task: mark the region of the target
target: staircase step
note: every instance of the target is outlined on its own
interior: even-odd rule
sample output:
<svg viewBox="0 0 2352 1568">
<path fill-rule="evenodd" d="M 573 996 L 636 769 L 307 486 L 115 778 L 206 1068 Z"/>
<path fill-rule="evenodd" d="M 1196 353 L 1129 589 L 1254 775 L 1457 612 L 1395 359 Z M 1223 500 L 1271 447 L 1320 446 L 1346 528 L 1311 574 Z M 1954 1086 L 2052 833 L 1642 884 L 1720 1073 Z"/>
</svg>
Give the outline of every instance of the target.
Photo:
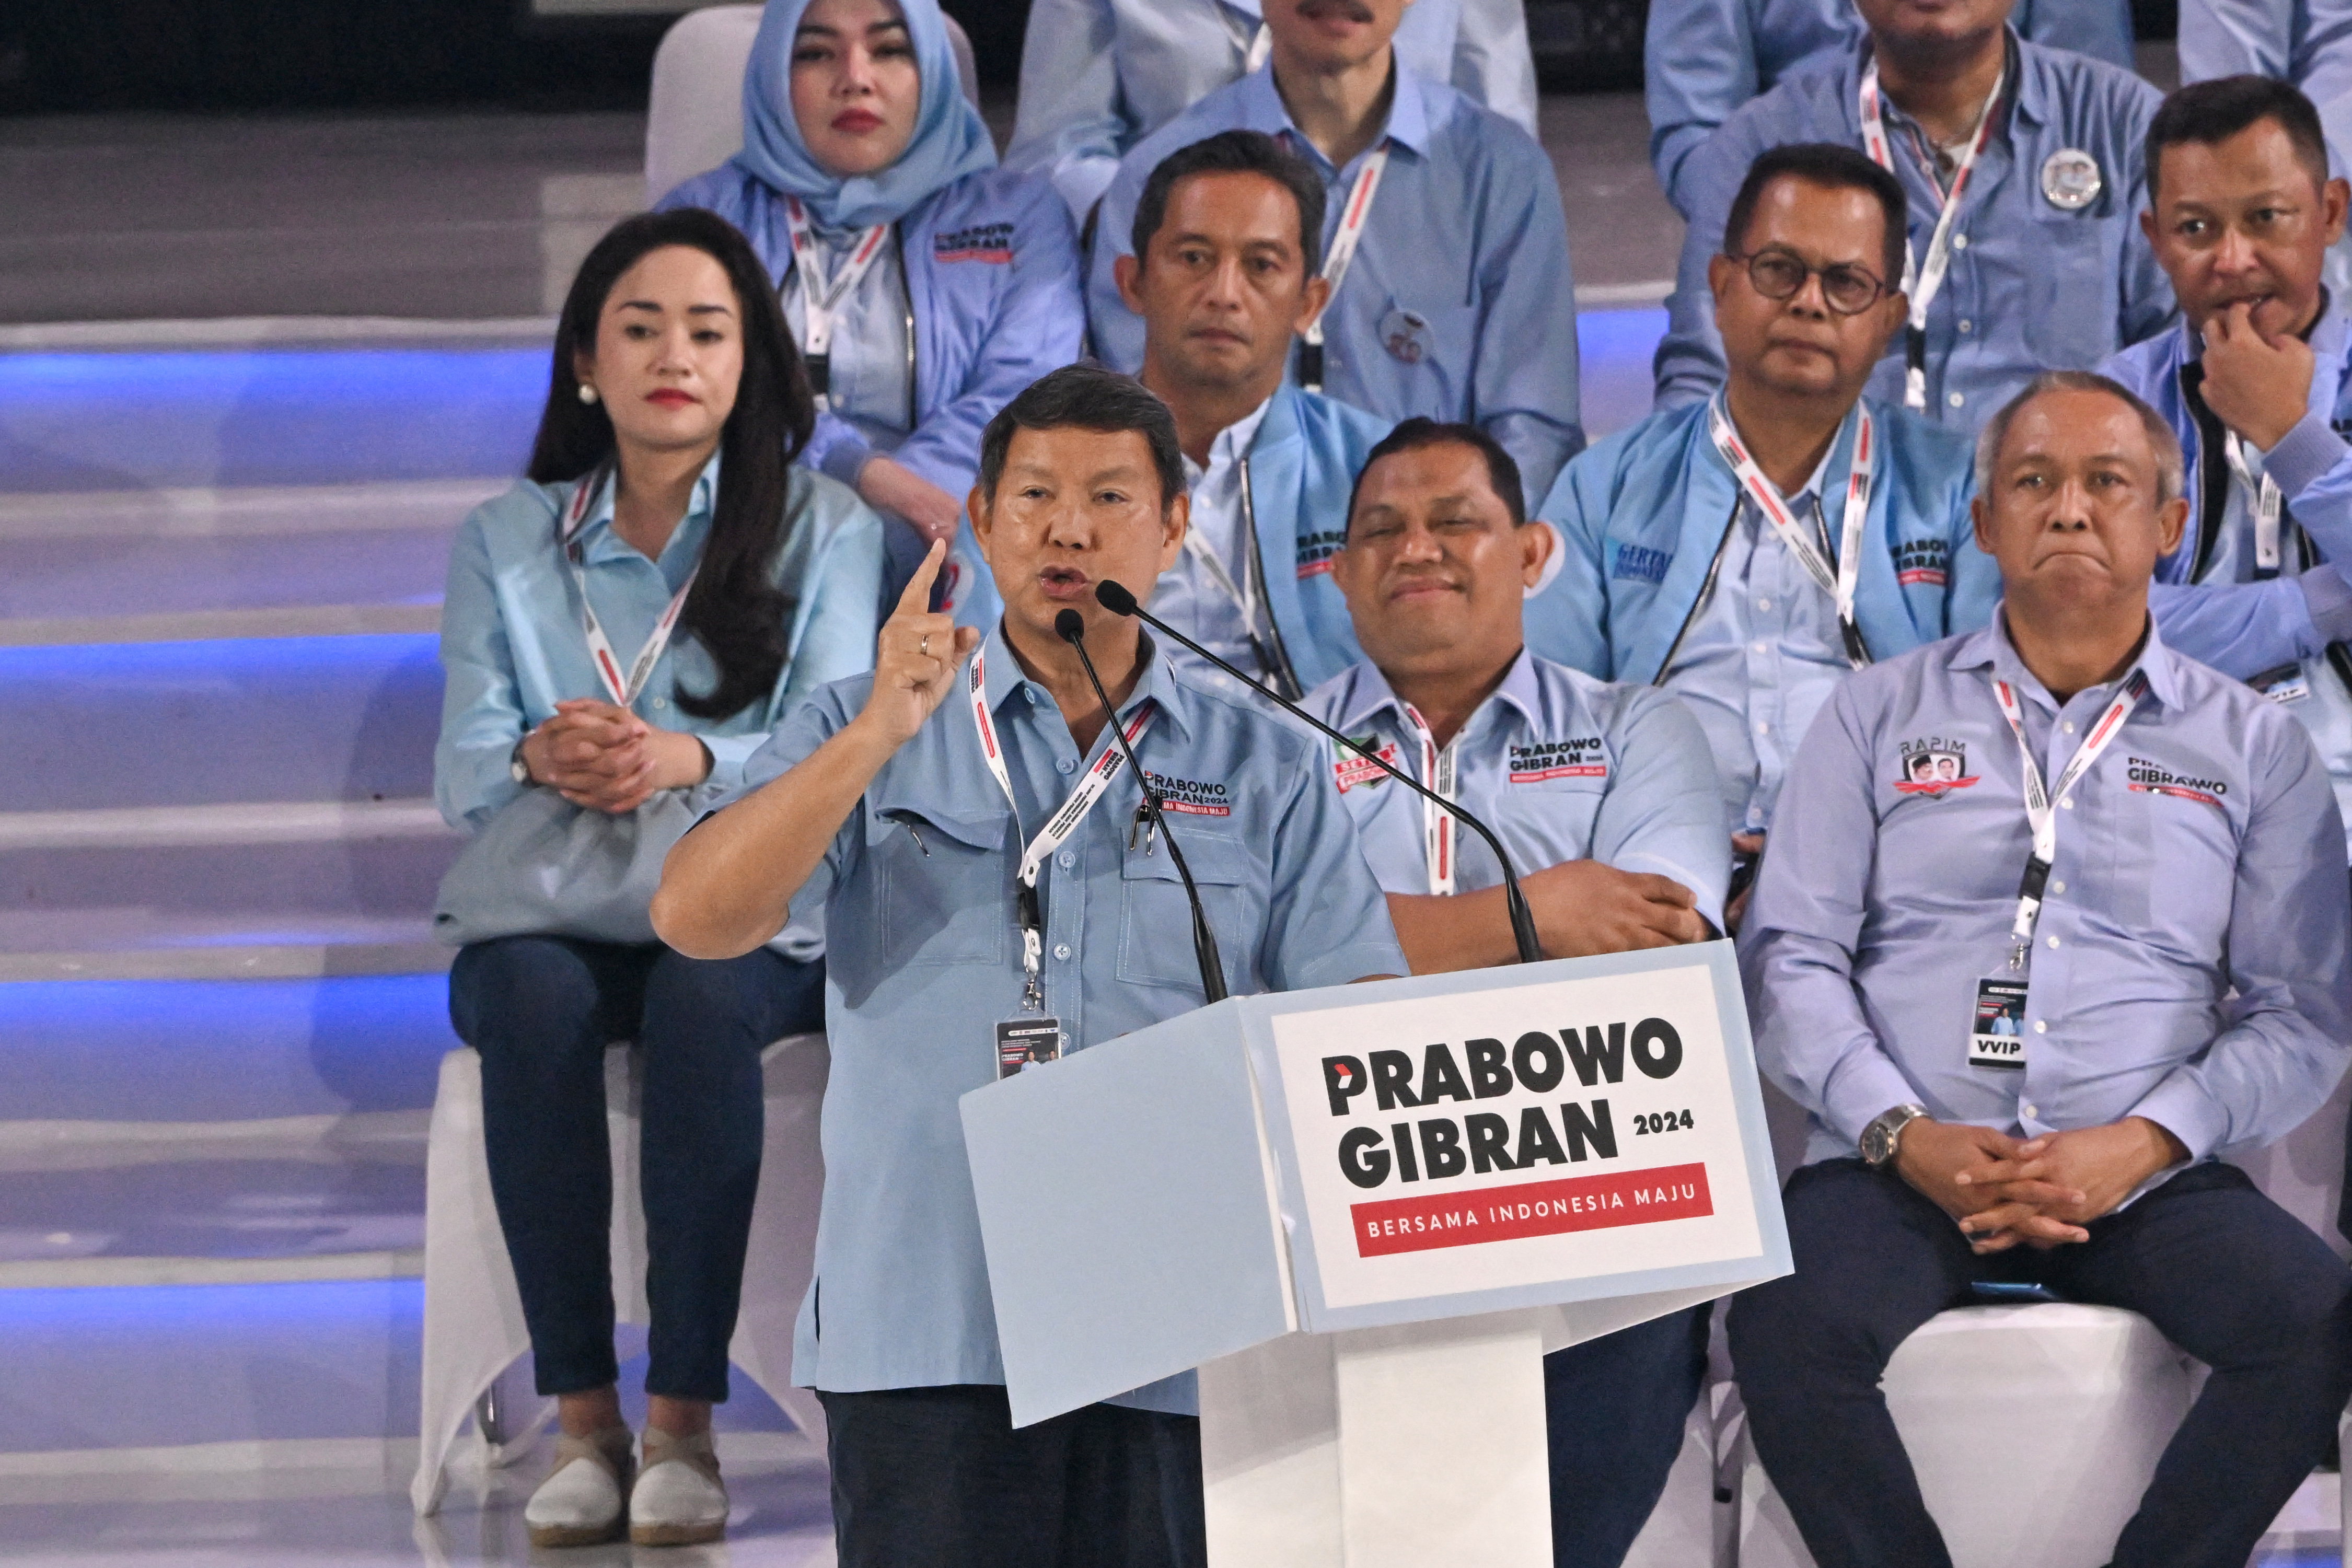
<svg viewBox="0 0 2352 1568">
<path fill-rule="evenodd" d="M 192 932 L 183 924 L 162 931 L 140 932 L 119 921 L 100 930 L 73 929 L 58 935 L 114 941 L 114 946 L 62 946 L 28 943 L 21 952 L 0 947 L 0 984 L 54 981 L 124 981 L 305 979 L 326 977 L 411 976 L 446 972 L 455 950 L 432 939 L 428 931 L 412 922 L 352 920 L 331 931 L 280 932 L 278 941 L 253 940 L 254 933 Z M 142 936 L 163 938 L 162 945 L 141 941 Z"/>
<path fill-rule="evenodd" d="M 225 1121 L 425 1110 L 433 1103 L 441 1057 L 459 1044 L 448 1023 L 446 978 L 437 973 L 313 978 L 42 982 L 0 985 L 0 1108 L 26 1121 Z"/>
<path fill-rule="evenodd" d="M 442 680 L 434 637 L 420 635 L 346 636 L 0 649 L 0 687 L 12 695 L 0 710 L 0 755 L 10 758 L 10 808 L 35 810 L 264 801 L 369 800 L 430 796 Z"/>
<path fill-rule="evenodd" d="M 152 352 L 35 352 L 0 354 L 0 465 L 13 491 L 74 491 L 220 486 L 322 485 L 359 480 L 411 480 L 520 472 L 548 392 L 549 357 L 545 347 L 444 347 Z"/>
<path fill-rule="evenodd" d="M 170 847 L 73 848 L 0 852 L 0 949 L 55 946 L 58 922 L 116 922 L 161 941 L 171 925 L 184 918 L 213 931 L 255 932 L 360 918 L 401 920 L 422 929 L 430 920 L 437 884 L 462 846 L 446 832 L 434 837 L 386 838 L 347 842 L 289 841 Z"/>
<path fill-rule="evenodd" d="M 285 638 L 420 632 L 438 634 L 442 605 L 437 596 L 419 603 L 320 604 L 253 608 L 169 611 L 158 613 L 0 619 L 0 646 L 48 646 L 203 641 L 230 638 Z"/>
</svg>

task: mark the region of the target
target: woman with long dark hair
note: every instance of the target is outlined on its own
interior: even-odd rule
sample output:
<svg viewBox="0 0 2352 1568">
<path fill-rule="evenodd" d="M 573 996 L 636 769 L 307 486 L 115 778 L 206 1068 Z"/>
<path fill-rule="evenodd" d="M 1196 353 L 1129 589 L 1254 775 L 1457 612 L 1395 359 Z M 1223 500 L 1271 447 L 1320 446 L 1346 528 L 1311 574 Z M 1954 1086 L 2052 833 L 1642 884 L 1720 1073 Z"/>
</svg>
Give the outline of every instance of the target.
<svg viewBox="0 0 2352 1568">
<path fill-rule="evenodd" d="M 742 83 L 746 145 L 731 161 L 670 191 L 659 207 L 705 207 L 739 225 L 761 256 L 793 331 L 811 361 L 821 413 L 804 458 L 917 531 L 894 530 L 893 547 L 909 571 L 927 541 L 952 538 L 977 470 L 981 430 L 1003 404 L 1039 376 L 1078 357 L 1086 324 L 1076 240 L 1066 205 L 1044 177 L 1000 169 L 987 128 L 963 93 L 938 0 L 769 0 Z M 976 557 L 950 563 L 947 576 L 979 570 Z"/>
<path fill-rule="evenodd" d="M 685 959 L 654 937 L 647 908 L 662 857 L 707 800 L 726 791 L 793 702 L 824 683 L 871 668 L 882 567 L 881 521 L 846 488 L 794 462 L 814 422 L 806 376 L 758 257 L 736 229 L 705 211 L 625 219 L 591 250 L 560 316 L 548 400 L 525 480 L 468 517 L 454 548 L 441 645 L 447 686 L 435 772 L 444 816 L 475 836 L 444 884 L 436 925 L 461 948 L 450 974 L 453 1022 L 481 1055 L 485 1134 L 494 1196 L 531 1335 L 540 1393 L 559 1398 L 562 1433 L 553 1470 L 526 1511 L 534 1545 L 586 1544 L 628 1533 L 642 1545 L 711 1541 L 722 1535 L 728 1505 L 709 1437 L 710 1405 L 723 1399 L 762 1138 L 761 1047 L 782 1035 L 823 1027 L 821 940 L 803 927 L 728 963 Z M 617 1401 L 608 1240 L 612 1198 L 602 1060 L 608 1043 L 628 1039 L 643 1052 L 642 1188 L 649 1256 L 651 1413 L 640 1469 Z"/>
</svg>

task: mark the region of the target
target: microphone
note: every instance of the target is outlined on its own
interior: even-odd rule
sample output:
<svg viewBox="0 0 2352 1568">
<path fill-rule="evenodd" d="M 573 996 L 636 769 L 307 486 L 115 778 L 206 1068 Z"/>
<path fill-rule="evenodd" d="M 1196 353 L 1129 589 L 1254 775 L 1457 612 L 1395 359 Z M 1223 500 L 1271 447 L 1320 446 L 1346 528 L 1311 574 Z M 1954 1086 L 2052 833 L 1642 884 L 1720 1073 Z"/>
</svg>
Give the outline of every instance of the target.
<svg viewBox="0 0 2352 1568">
<path fill-rule="evenodd" d="M 1375 754 L 1370 747 L 1354 741 L 1144 609 L 1129 589 L 1108 579 L 1097 584 L 1096 598 L 1102 606 L 1118 615 L 1138 618 L 1259 694 L 1350 752 L 1364 758 L 1475 831 L 1494 853 L 1499 865 L 1519 962 L 1530 964 L 1542 962 L 1543 955 L 1532 914 L 1509 860 L 1497 836 L 1481 821 Z"/>
<path fill-rule="evenodd" d="M 1055 632 L 1073 646 L 1105 710 L 1108 727 L 1137 780 L 1153 828 L 1167 843 L 1191 907 L 1196 958 L 1206 1002 L 1213 1005 L 1228 998 L 1220 955 L 1198 891 L 1178 843 L 1166 822 L 1160 800 L 1119 723 L 1116 710 L 1084 644 L 1085 620 L 1078 611 L 1065 608 L 1055 615 Z"/>
</svg>

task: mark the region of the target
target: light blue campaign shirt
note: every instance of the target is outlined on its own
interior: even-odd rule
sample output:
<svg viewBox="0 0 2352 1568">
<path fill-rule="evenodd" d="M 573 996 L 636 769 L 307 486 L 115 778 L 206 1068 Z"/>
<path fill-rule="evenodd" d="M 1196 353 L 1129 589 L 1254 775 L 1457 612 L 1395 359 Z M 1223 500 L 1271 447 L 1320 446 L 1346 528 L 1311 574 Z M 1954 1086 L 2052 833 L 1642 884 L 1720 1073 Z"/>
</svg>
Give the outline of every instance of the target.
<svg viewBox="0 0 2352 1568">
<path fill-rule="evenodd" d="M 1529 495 L 1540 494 L 1584 440 L 1580 416 L 1574 285 L 1557 177 L 1546 153 L 1523 130 L 1452 89 L 1400 69 L 1384 135 L 1392 148 L 1353 261 L 1324 317 L 1326 393 L 1393 423 L 1412 415 L 1477 423 L 1512 453 Z M 1113 275 L 1115 257 L 1130 253 L 1135 208 L 1145 180 L 1165 156 L 1208 137 L 1237 127 L 1282 137 L 1322 175 L 1328 197 L 1323 238 L 1328 249 L 1368 151 L 1337 169 L 1294 126 L 1267 67 L 1214 92 L 1128 153 L 1102 202 L 1087 291 L 1096 351 L 1111 366 L 1133 373 L 1142 363 L 1144 324 L 1119 299 Z"/>
<path fill-rule="evenodd" d="M 1496 831 L 1520 876 L 1568 862 L 1592 858 L 1622 871 L 1664 875 L 1694 892 L 1697 911 L 1719 929 L 1729 868 L 1725 824 L 1711 785 L 1706 738 L 1677 700 L 1653 689 L 1603 682 L 1522 651 L 1497 687 L 1475 710 L 1455 738 L 1454 800 Z M 1331 766 L 1381 888 L 1391 894 L 1427 895 L 1430 891 L 1423 800 L 1356 758 L 1342 757 Z M 1386 677 L 1367 660 L 1318 688 L 1303 706 L 1351 738 L 1374 739 L 1379 753 L 1411 775 L 1421 776 L 1422 747 Z M 1465 893 L 1498 885 L 1502 878 L 1491 851 L 1475 832 L 1456 826 L 1455 888 Z"/>
<path fill-rule="evenodd" d="M 849 297 L 836 307 L 828 361 L 829 413 L 850 426 L 868 449 L 887 453 L 900 447 L 916 426 L 914 308 L 898 246 L 886 244 Z M 808 324 L 806 287 L 798 267 L 790 267 L 780 290 L 783 316 L 796 345 L 805 351 Z M 836 277 L 863 236 L 863 230 L 813 230 L 830 277 Z"/>
<path fill-rule="evenodd" d="M 1264 57 L 1260 0 L 1034 0 L 1024 40 L 1016 122 L 1005 165 L 1049 176 L 1082 225 L 1117 172 L 1119 158 L 1136 142 L 1215 89 L 1241 78 Z M 1405 11 L 1393 43 L 1407 68 L 1451 86 L 1538 135 L 1538 95 L 1522 0 L 1416 0 Z"/>
<path fill-rule="evenodd" d="M 2352 4 L 2347 0 L 2180 0 L 2178 39 L 2181 81 L 2188 84 L 2239 74 L 2259 75 L 2292 82 L 2320 106 L 2352 91 Z"/>
<path fill-rule="evenodd" d="M 2192 386 L 2202 378 L 2199 342 L 2186 324 L 2126 351 L 2100 368 L 2155 406 L 2184 447 L 2191 511 L 2180 547 L 2158 565 L 2158 578 L 2191 600 L 2221 605 L 2259 596 L 2270 612 L 2258 618 L 2223 615 L 2192 632 L 2165 618 L 2166 634 L 2178 649 L 2230 674 L 2255 682 L 2307 727 L 2334 780 L 2339 810 L 2352 817 L 2352 692 L 2326 649 L 2352 640 L 2352 593 L 2336 563 L 2352 560 L 2352 448 L 2339 432 L 2352 430 L 2352 322 L 2326 307 L 2308 337 L 2315 362 L 2306 414 L 2267 455 L 2244 443 L 2241 454 L 2256 483 L 2266 476 L 2280 486 L 2284 507 L 2279 578 L 2256 583 L 2253 497 L 2232 475 L 2222 444 L 2226 433 Z"/>
<path fill-rule="evenodd" d="M 2115 737 L 2057 806 L 2055 855 L 2030 956 L 2022 1070 L 1970 1066 L 1968 1042 L 1978 979 L 2005 973 L 2021 873 L 2032 848 L 2017 747 L 1991 689 L 1995 677 L 2011 684 L 2038 768 L 2053 786 L 2115 695 L 2102 685 L 2058 704 L 2024 665 L 1996 625 L 1911 652 L 1843 682 L 1800 750 L 1739 941 L 1759 1067 L 1811 1115 L 1811 1161 L 1852 1155 L 1867 1123 L 1895 1105 L 1917 1101 L 1935 1117 L 2031 1135 L 2144 1116 L 2172 1132 L 2196 1159 L 2261 1145 L 2289 1132 L 2328 1098 L 2352 1048 L 2352 901 L 2336 852 L 2343 831 L 2321 762 L 2299 726 L 2243 686 L 2170 651 L 2151 629 L 2137 661 L 2149 687 Z M 1930 749 L 1956 758 L 1958 777 L 1940 789 L 1902 785 L 1907 754 Z"/>
<path fill-rule="evenodd" d="M 1113 737 L 1082 758 L 1050 694 L 1024 677 L 999 629 L 982 642 L 986 695 L 1018 804 L 1018 821 L 985 763 L 963 684 L 876 775 L 794 904 L 825 911 L 831 1072 L 822 1117 L 826 1174 L 813 1283 L 799 1321 L 793 1380 L 823 1390 L 855 1391 L 1004 1381 L 958 1107 L 960 1095 L 995 1081 L 993 1024 L 1022 1015 L 1023 971 L 1013 899 L 1020 852 Z M 1149 704 L 1159 715 L 1134 746 L 1162 794 L 1214 928 L 1233 994 L 1309 988 L 1407 972 L 1381 893 L 1315 742 L 1264 714 L 1253 699 L 1212 688 L 1145 644 L 1146 670 L 1118 714 L 1123 726 Z M 1202 1006 L 1187 902 L 1165 846 L 1132 834 L 1141 796 L 1124 771 L 1041 873 L 1045 1004 L 1076 1050 L 1101 1043 Z M 783 774 L 863 711 L 871 676 L 834 683 L 793 712 L 743 771 L 747 790 Z M 1190 1374 L 1128 1397 L 1148 1408 L 1191 1409 Z"/>
<path fill-rule="evenodd" d="M 2011 36 L 2011 73 L 1994 132 L 1978 159 L 1954 225 L 1948 274 L 1927 321 L 1927 416 L 1970 435 L 2035 372 L 2049 368 L 2090 369 L 2122 347 L 2158 333 L 2174 316 L 2174 296 L 2137 225 L 2147 202 L 2142 147 L 2160 95 L 2143 79 L 2099 61 Z M 1708 260 L 1722 250 L 1728 210 L 1756 156 L 1780 143 L 1825 141 L 1862 149 L 1858 87 L 1865 66 L 1866 38 L 1850 49 L 1810 62 L 1738 110 L 1687 159 L 1678 178 L 1689 193 L 1689 225 L 1655 370 L 1659 407 L 1702 400 L 1723 382 L 1726 371 L 1706 277 Z M 1944 197 L 1917 127 L 1889 100 L 1882 100 L 1896 174 L 1909 196 L 1909 242 L 1924 262 Z M 2099 193 L 2073 211 L 2045 195 L 2044 170 L 2062 152 L 2087 154 L 2099 167 Z M 1898 405 L 1904 396 L 1905 334 L 1896 333 L 1869 385 L 1873 396 Z"/>
<path fill-rule="evenodd" d="M 509 773 L 512 747 L 570 698 L 611 699 L 592 662 L 572 577 L 560 551 L 561 522 L 580 484 L 522 482 L 476 509 L 459 528 L 454 547 L 442 619 L 443 719 L 436 756 L 436 800 L 452 827 L 477 830 L 524 790 Z M 697 735 L 713 758 L 709 783 L 729 789 L 790 706 L 824 684 L 872 668 L 883 560 L 881 520 L 849 491 L 820 475 L 795 469 L 789 492 L 790 522 L 772 580 L 793 597 L 785 664 L 771 692 L 734 715 L 714 720 L 694 717 L 677 706 L 677 688 L 699 695 L 715 688 L 717 667 L 690 632 L 679 629 L 646 683 L 633 709 L 651 726 Z M 613 487 L 608 479 L 578 535 L 585 591 L 617 658 L 625 669 L 701 559 L 720 481 L 720 458 L 715 454 L 696 483 L 688 512 L 656 559 L 649 559 L 614 532 Z"/>
<path fill-rule="evenodd" d="M 1689 215 L 1688 198 L 1678 183 L 1685 159 L 1734 110 L 1814 57 L 1853 47 L 1865 31 L 1850 0 L 1651 0 L 1643 54 L 1652 161 L 1660 183 L 1680 212 Z M 2087 54 L 2128 71 L 2136 68 L 2128 0 L 2021 0 L 2010 17 L 2021 35 L 2044 46 Z M 2182 20 L 2184 68 L 2187 58 L 2188 0 Z"/>
</svg>

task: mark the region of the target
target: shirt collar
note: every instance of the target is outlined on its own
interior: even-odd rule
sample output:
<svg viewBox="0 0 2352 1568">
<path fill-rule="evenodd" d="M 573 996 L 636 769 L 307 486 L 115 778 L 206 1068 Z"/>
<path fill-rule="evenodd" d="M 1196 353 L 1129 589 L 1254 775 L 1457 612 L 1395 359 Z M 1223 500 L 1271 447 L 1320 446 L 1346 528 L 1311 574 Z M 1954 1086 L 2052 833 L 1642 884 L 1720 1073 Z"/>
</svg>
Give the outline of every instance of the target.
<svg viewBox="0 0 2352 1568">
<path fill-rule="evenodd" d="M 1351 700 L 1334 727 L 1351 733 L 1384 712 L 1394 712 L 1402 721 L 1404 706 L 1376 664 L 1368 659 L 1355 667 L 1356 676 L 1349 694 Z M 1481 704 L 1463 727 L 1465 734 L 1490 705 L 1499 701 L 1516 709 L 1530 729 L 1538 723 L 1543 697 L 1533 658 L 1523 646 L 1494 692 Z"/>
<path fill-rule="evenodd" d="M 2048 88 L 2025 55 L 2023 41 L 2013 26 L 2005 26 L 2006 59 L 2001 101 L 1994 106 L 1996 141 L 2009 135 L 2011 118 L 2021 116 L 2027 122 L 2039 125 L 2047 121 Z M 1857 106 L 1860 79 L 1871 64 L 1874 44 L 1865 29 L 1855 46 L 1853 83 L 1848 91 L 1848 107 Z M 1890 126 L 1916 130 L 1916 121 L 1882 92 L 1881 113 Z"/>
<path fill-rule="evenodd" d="M 1275 86 L 1271 61 L 1241 83 L 1239 103 L 1244 127 L 1274 135 L 1287 134 L 1296 151 L 1328 167 L 1328 162 L 1297 127 Z M 1422 156 L 1428 155 L 1431 117 L 1426 84 L 1392 50 L 1395 91 L 1382 136 Z"/>
<path fill-rule="evenodd" d="M 1960 639 L 1947 664 L 1954 671 L 1990 669 L 1996 678 L 2008 682 L 2013 688 L 2036 698 L 2054 713 L 2060 706 L 2025 664 L 2006 632 L 2005 603 L 1996 607 L 1990 624 Z M 2179 679 L 2173 654 L 2163 642 L 2151 614 L 2136 665 L 2147 674 L 2149 692 L 2168 709 L 2181 706 Z"/>
<path fill-rule="evenodd" d="M 597 484 L 596 499 L 575 537 L 583 560 L 596 560 L 640 555 L 636 549 L 619 537 L 614 527 L 617 491 L 617 470 L 609 465 L 583 482 Z M 663 563 L 682 552 L 698 557 L 715 506 L 722 453 L 715 450 L 696 480 L 686 513 L 660 553 Z"/>
<path fill-rule="evenodd" d="M 1148 631 L 1142 633 L 1141 652 L 1143 663 L 1142 675 L 1119 708 L 1119 720 L 1125 724 L 1146 701 L 1158 703 L 1162 718 L 1187 740 L 1193 729 L 1184 690 L 1170 659 L 1157 649 Z M 980 654 L 985 660 L 983 691 L 990 713 L 1001 716 L 1024 687 L 1034 689 L 1035 706 L 1051 706 L 1053 699 L 1042 686 L 1032 686 L 1005 639 L 1001 617 L 983 640 Z M 1028 708 L 1032 705 L 1024 700 L 1016 707 Z M 960 689 L 957 699 L 969 702 Z"/>
</svg>

